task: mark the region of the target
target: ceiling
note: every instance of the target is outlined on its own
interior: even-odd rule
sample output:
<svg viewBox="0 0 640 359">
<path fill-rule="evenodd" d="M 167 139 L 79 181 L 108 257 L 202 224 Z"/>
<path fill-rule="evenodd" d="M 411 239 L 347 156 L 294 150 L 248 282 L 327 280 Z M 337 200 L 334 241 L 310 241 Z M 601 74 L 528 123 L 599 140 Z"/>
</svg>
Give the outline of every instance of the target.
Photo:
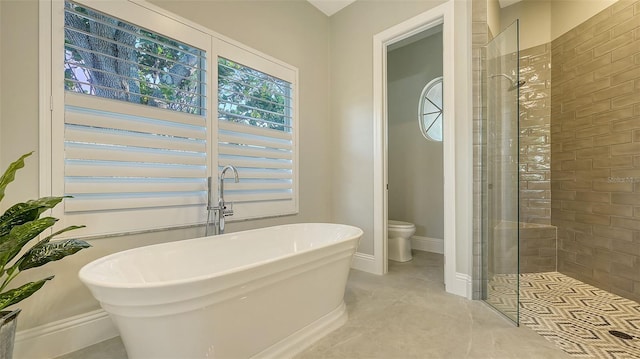
<svg viewBox="0 0 640 359">
<path fill-rule="evenodd" d="M 498 0 L 499 2 L 500 8 L 503 8 L 511 5 L 518 2 L 523 1 L 521 0 Z"/>
<path fill-rule="evenodd" d="M 311 4 L 320 10 L 328 16 L 330 16 L 334 14 L 355 1 L 356 0 L 308 0 Z"/>
<path fill-rule="evenodd" d="M 345 7 L 356 1 L 357 0 L 306 0 L 327 15 L 327 16 L 331 16 Z M 499 0 L 500 9 L 506 7 L 523 0 Z"/>
</svg>

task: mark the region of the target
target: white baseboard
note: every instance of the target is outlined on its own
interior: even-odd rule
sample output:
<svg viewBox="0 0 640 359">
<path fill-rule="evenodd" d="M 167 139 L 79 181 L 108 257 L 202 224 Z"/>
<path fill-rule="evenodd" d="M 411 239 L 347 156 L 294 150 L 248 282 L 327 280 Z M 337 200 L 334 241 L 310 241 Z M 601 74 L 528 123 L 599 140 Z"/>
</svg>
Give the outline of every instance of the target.
<svg viewBox="0 0 640 359">
<path fill-rule="evenodd" d="M 379 274 L 377 270 L 375 261 L 375 257 L 372 255 L 356 252 L 353 256 L 351 266 L 351 268 L 374 274 Z"/>
<path fill-rule="evenodd" d="M 468 299 L 472 299 L 472 293 L 473 295 L 472 286 L 472 279 L 470 275 L 458 272 L 455 274 L 455 278 L 452 285 L 446 285 L 446 292 L 464 297 Z"/>
<path fill-rule="evenodd" d="M 435 253 L 444 254 L 444 239 L 433 238 L 420 236 L 411 236 L 411 243 L 412 249 L 431 252 Z"/>
<path fill-rule="evenodd" d="M 30 329 L 17 332 L 14 350 L 14 359 L 49 359 L 73 352 L 119 335 L 117 330 L 107 313 L 103 309 L 93 311 Z"/>
</svg>

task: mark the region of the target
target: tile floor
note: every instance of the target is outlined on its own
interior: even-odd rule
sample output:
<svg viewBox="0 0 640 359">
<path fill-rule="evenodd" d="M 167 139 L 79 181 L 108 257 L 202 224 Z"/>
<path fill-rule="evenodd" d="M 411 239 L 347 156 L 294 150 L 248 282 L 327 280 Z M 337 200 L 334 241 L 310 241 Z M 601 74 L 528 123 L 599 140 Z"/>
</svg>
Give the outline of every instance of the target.
<svg viewBox="0 0 640 359">
<path fill-rule="evenodd" d="M 640 303 L 624 298 L 589 285 L 557 272 L 522 274 L 520 284 L 520 323 L 532 329 L 573 356 L 580 357 L 606 359 L 625 359 L 640 358 Z"/>
<path fill-rule="evenodd" d="M 390 263 L 388 276 L 378 276 L 353 270 L 348 281 L 345 298 L 350 318 L 347 323 L 298 355 L 295 359 L 318 358 L 452 358 L 490 358 L 547 359 L 571 357 L 542 337 L 526 327 L 516 327 L 480 301 L 471 301 L 445 292 L 443 282 L 443 256 L 432 253 L 415 251 L 413 261 L 405 263 Z M 64 356 L 58 359 L 126 359 L 126 354 L 119 338 L 115 338 Z"/>
<path fill-rule="evenodd" d="M 526 273 L 519 276 L 519 299 L 517 293 L 518 283 L 516 274 L 496 274 L 489 283 L 490 289 L 489 303 L 514 318 L 519 315 L 521 325 L 530 328 L 569 354 L 577 358 L 610 359 L 640 359 L 640 303 L 619 296 L 597 288 L 557 272 L 543 272 L 541 273 Z"/>
</svg>

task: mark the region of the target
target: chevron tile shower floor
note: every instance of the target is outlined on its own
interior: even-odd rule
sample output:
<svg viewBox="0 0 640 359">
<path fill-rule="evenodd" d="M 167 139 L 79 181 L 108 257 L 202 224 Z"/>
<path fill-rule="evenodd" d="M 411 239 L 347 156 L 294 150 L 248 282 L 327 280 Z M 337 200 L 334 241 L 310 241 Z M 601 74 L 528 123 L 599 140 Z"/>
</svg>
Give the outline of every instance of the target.
<svg viewBox="0 0 640 359">
<path fill-rule="evenodd" d="M 518 289 L 517 274 L 496 274 L 488 281 L 487 285 L 489 288 L 487 295 L 486 302 L 505 315 L 513 320 L 517 317 L 518 304 L 517 287 Z"/>
<path fill-rule="evenodd" d="M 520 284 L 520 323 L 525 325 L 573 356 L 582 358 L 635 359 L 640 358 L 640 303 L 635 302 L 615 295 L 556 272 L 522 274 Z M 501 280 L 513 280 L 514 275 Z"/>
</svg>

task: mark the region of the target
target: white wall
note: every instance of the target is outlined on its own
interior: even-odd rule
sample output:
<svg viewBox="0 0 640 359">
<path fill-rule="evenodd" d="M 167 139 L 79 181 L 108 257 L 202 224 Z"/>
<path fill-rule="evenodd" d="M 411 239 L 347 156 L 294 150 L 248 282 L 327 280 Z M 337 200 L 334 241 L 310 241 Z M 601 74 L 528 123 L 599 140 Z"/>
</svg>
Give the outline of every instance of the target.
<svg viewBox="0 0 640 359">
<path fill-rule="evenodd" d="M 0 1 L 1 12 L 0 31 L 0 54 L 2 55 L 0 71 L 0 93 L 3 95 L 0 102 L 0 118 L 2 122 L 0 126 L 0 167 L 2 172 L 13 161 L 23 154 L 37 149 L 38 143 L 38 46 L 38 1 L 31 0 L 22 2 L 14 1 Z M 6 196 L 0 205 L 3 209 L 16 201 L 38 196 L 38 152 L 28 160 L 29 167 L 22 170 L 20 176 L 7 190 Z"/>
<path fill-rule="evenodd" d="M 583 22 L 595 15 L 599 12 L 612 5 L 619 0 L 582 0 L 578 1 L 572 0 L 553 0 L 551 3 L 551 40 L 554 40 Z"/>
<path fill-rule="evenodd" d="M 501 8 L 498 0 L 487 0 L 487 23 L 489 30 L 490 34 L 490 38 L 496 36 L 501 30 L 501 20 L 500 16 L 501 12 Z"/>
<path fill-rule="evenodd" d="M 389 187 L 388 208 L 389 218 L 413 223 L 417 226 L 415 236 L 444 239 L 443 152 L 442 142 L 429 141 L 422 135 L 418 122 L 418 109 L 421 92 L 428 82 L 442 75 L 442 33 L 440 32 L 389 52 L 387 56 L 388 102 L 388 171 Z"/>
<path fill-rule="evenodd" d="M 0 82 L 2 79 L 2 47 L 3 38 L 0 33 Z M 2 25 L 1 25 L 3 21 L 2 14 L 2 7 L 0 4 L 0 30 L 2 29 Z M 0 124 L 2 123 L 2 101 L 0 101 Z M 2 160 L 2 150 L 0 146 L 0 164 L 3 163 Z M 2 87 L 0 83 L 0 100 L 2 97 Z M 0 141 L 2 140 L 2 129 L 0 125 Z M 0 168 L 0 172 L 4 169 Z"/>
<path fill-rule="evenodd" d="M 520 38 L 519 49 L 525 49 L 547 43 L 551 41 L 551 1 L 529 0 L 524 0 L 507 7 L 501 9 L 500 23 L 502 31 L 510 25 L 517 19 L 520 18 Z"/>
<path fill-rule="evenodd" d="M 253 2 L 175 1 L 154 1 L 155 4 L 299 68 L 300 78 L 300 214 L 295 216 L 227 224 L 227 232 L 284 223 L 319 221 L 329 221 L 331 208 L 330 196 L 333 173 L 329 153 L 331 130 L 328 120 L 328 49 L 329 45 L 328 18 L 304 0 L 286 1 Z M 36 154 L 27 160 L 27 167 L 20 171 L 0 206 L 5 209 L 12 203 L 38 197 L 39 193 L 38 172 L 38 154 L 47 150 L 38 148 L 38 91 L 40 85 L 38 75 L 38 2 L 34 0 L 10 1 L 1 0 L 0 49 L 1 54 L 0 107 L 0 168 L 4 168 L 21 154 L 34 150 Z M 18 305 L 23 310 L 20 316 L 18 330 L 23 330 L 91 311 L 100 307 L 76 277 L 81 266 L 96 258 L 118 251 L 139 246 L 202 236 L 202 228 L 193 228 L 91 240 L 92 247 L 62 261 L 23 273 L 19 281 L 38 279 L 56 273 L 56 278 L 33 296 Z"/>
<path fill-rule="evenodd" d="M 373 154 L 373 100 L 372 96 L 373 76 L 373 36 L 390 27 L 445 2 L 441 0 L 425 0 L 413 2 L 387 1 L 357 1 L 330 18 L 330 100 L 331 108 L 333 173 L 337 176 L 333 186 L 333 217 L 335 222 L 351 224 L 362 228 L 364 232 L 358 251 L 365 254 L 373 255 Z"/>
</svg>

